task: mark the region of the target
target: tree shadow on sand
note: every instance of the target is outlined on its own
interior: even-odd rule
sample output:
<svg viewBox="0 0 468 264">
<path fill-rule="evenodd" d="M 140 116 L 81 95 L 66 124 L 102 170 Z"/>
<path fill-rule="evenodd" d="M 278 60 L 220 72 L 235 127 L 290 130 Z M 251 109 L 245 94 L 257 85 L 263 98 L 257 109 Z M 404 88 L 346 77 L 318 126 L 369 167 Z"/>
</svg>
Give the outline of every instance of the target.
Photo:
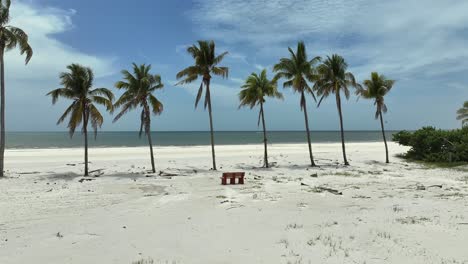
<svg viewBox="0 0 468 264">
<path fill-rule="evenodd" d="M 62 173 L 47 173 L 41 177 L 45 180 L 61 180 L 72 181 L 76 179 L 76 178 L 83 177 L 83 175 L 82 174 L 78 174 L 74 172 L 64 172 Z"/>
</svg>

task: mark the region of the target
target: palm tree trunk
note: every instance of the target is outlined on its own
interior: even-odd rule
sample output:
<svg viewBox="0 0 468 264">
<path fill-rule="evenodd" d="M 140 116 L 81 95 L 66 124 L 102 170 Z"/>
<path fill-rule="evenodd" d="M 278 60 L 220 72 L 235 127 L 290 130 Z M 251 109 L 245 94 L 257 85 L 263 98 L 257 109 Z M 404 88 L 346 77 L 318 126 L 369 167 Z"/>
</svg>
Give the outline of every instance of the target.
<svg viewBox="0 0 468 264">
<path fill-rule="evenodd" d="M 385 132 L 383 118 L 381 110 L 379 113 L 381 126 L 382 132 L 383 137 L 385 146 L 386 156 L 386 163 L 389 163 L 389 159 L 388 148 L 386 138 Z"/>
<path fill-rule="evenodd" d="M 0 47 L 0 68 L 1 66 L 0 74 L 1 84 L 0 82 L 1 88 L 1 96 L 0 109 L 1 107 L 0 114 L 1 121 L 0 134 L 0 177 L 4 177 L 4 163 L 5 141 L 5 82 L 4 61 L 4 47 Z"/>
<path fill-rule="evenodd" d="M 307 110 L 306 101 L 305 97 L 304 92 L 302 92 L 301 97 L 302 97 L 304 101 L 303 108 L 304 113 L 306 130 L 307 135 L 309 154 L 312 168 L 313 167 L 317 166 L 316 165 L 313 158 L 312 148 L 311 143 L 309 127 L 308 119 L 308 115 Z"/>
<path fill-rule="evenodd" d="M 147 105 L 145 108 L 146 116 L 148 124 L 148 127 L 147 134 L 150 150 L 151 164 L 152 168 L 152 172 L 154 173 L 156 172 L 155 167 L 154 157 L 153 150 L 152 140 L 151 136 L 150 121 L 150 113 Z"/>
<path fill-rule="evenodd" d="M 88 167 L 88 137 L 87 128 L 88 120 L 87 111 L 87 107 L 85 104 L 83 112 L 83 129 L 85 149 L 84 152 L 84 156 L 85 162 L 84 160 L 85 167 L 84 176 L 89 176 Z"/>
<path fill-rule="evenodd" d="M 344 132 L 343 123 L 343 119 L 341 105 L 341 100 L 340 95 L 338 89 L 336 92 L 336 101 L 339 115 L 340 123 L 341 137 L 342 145 L 342 149 L 344 161 L 345 165 L 349 165 L 348 161 L 347 161 L 345 145 Z"/>
<path fill-rule="evenodd" d="M 216 166 L 215 149 L 214 144 L 215 146 L 214 139 L 213 123 L 212 116 L 212 108 L 211 104 L 210 87 L 210 80 L 208 79 L 206 83 L 207 85 L 206 90 L 208 103 L 208 107 L 210 123 L 211 142 L 212 156 L 213 170 L 217 170 Z"/>
<path fill-rule="evenodd" d="M 267 168 L 269 168 L 268 156 L 267 145 L 267 140 L 266 127 L 264 115 L 263 103 L 261 100 L 260 102 L 262 123 L 263 128 L 264 144 L 264 166 Z"/>
</svg>

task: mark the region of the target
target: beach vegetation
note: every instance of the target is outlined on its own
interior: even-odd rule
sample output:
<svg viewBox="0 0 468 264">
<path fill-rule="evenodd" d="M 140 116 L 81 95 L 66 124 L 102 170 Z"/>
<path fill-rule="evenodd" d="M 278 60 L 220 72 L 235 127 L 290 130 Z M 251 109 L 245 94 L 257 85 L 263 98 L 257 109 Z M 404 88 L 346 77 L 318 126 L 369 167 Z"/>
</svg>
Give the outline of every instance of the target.
<svg viewBox="0 0 468 264">
<path fill-rule="evenodd" d="M 361 88 L 357 89 L 357 94 L 365 99 L 369 99 L 374 100 L 374 105 L 376 106 L 375 119 L 380 119 L 381 128 L 385 147 L 386 159 L 386 163 L 389 163 L 389 156 L 387 142 L 385 132 L 383 117 L 383 113 L 387 113 L 387 107 L 384 98 L 387 94 L 392 88 L 395 82 L 394 80 L 388 79 L 383 75 L 381 75 L 376 72 L 372 72 L 370 79 L 364 80 L 363 85 L 366 88 Z"/>
<path fill-rule="evenodd" d="M 84 176 L 89 176 L 88 165 L 88 124 L 90 124 L 94 132 L 96 138 L 98 129 L 102 126 L 104 119 L 96 105 L 102 105 L 110 112 L 114 111 L 112 102 L 114 97 L 112 92 L 106 88 L 97 88 L 93 89 L 94 79 L 94 74 L 91 68 L 82 66 L 78 64 L 72 64 L 67 66 L 68 72 L 61 72 L 60 77 L 62 88 L 58 88 L 51 91 L 47 95 L 52 97 L 52 103 L 54 104 L 61 98 L 72 100 L 72 102 L 66 109 L 56 124 L 60 124 L 69 117 L 68 126 L 70 137 L 74 137 L 73 136 L 77 127 L 82 123 L 82 131 L 84 138 L 84 163 L 85 167 L 84 172 Z"/>
<path fill-rule="evenodd" d="M 113 121 L 115 122 L 130 111 L 137 108 L 141 108 L 139 137 L 141 137 L 144 131 L 147 138 L 150 150 L 150 159 L 153 173 L 156 172 L 154 159 L 153 146 L 151 134 L 151 114 L 160 115 L 163 111 L 163 103 L 153 94 L 158 90 L 163 88 L 164 86 L 161 80 L 161 76 L 157 74 L 151 74 L 151 65 L 138 65 L 133 62 L 133 74 L 126 70 L 122 70 L 123 80 L 117 82 L 114 86 L 118 89 L 124 90 L 124 92 L 114 104 L 114 109 L 120 109 Z"/>
<path fill-rule="evenodd" d="M 426 162 L 433 164 L 437 164 L 443 167 L 449 167 L 453 165 L 459 165 L 468 164 L 468 127 L 463 127 L 465 128 L 452 130 L 442 130 L 431 127 L 425 127 L 414 132 L 406 131 L 401 131 L 393 135 L 393 140 L 402 145 L 410 147 L 409 151 L 400 156 L 402 157 L 411 160 Z"/>
<path fill-rule="evenodd" d="M 277 85 L 276 80 L 268 80 L 266 70 L 265 68 L 260 74 L 252 73 L 247 79 L 244 84 L 240 93 L 239 92 L 240 105 L 239 107 L 247 106 L 251 108 L 251 109 L 258 105 L 260 106 L 258 121 L 258 125 L 262 122 L 263 131 L 264 153 L 264 167 L 269 168 L 268 158 L 266 126 L 265 122 L 264 105 L 266 101 L 264 97 L 273 97 L 283 99 L 283 95 L 277 90 Z"/>
<path fill-rule="evenodd" d="M 300 94 L 300 108 L 304 113 L 306 132 L 308 143 L 309 154 L 311 166 L 316 166 L 313 156 L 310 134 L 309 123 L 307 109 L 307 104 L 306 95 L 311 95 L 315 102 L 316 98 L 314 92 L 307 82 L 314 82 L 317 78 L 315 65 L 320 61 L 320 57 L 315 57 L 309 60 L 304 42 L 300 41 L 297 45 L 296 53 L 289 47 L 288 49 L 290 57 L 281 58 L 279 62 L 274 66 L 273 70 L 276 72 L 275 79 L 284 79 L 283 88 L 292 88 L 293 91 Z"/>
<path fill-rule="evenodd" d="M 228 53 L 229 52 L 224 52 L 216 56 L 215 47 L 215 41 L 201 41 L 187 48 L 187 52 L 191 55 L 195 62 L 194 65 L 188 67 L 177 73 L 176 78 L 180 81 L 175 85 L 189 84 L 201 77 L 202 81 L 198 90 L 195 102 L 195 108 L 196 108 L 203 94 L 203 90 L 205 87 L 205 94 L 204 109 L 208 108 L 210 127 L 210 133 L 212 156 L 212 169 L 216 171 L 216 159 L 215 150 L 214 133 L 212 113 L 212 106 L 210 85 L 213 75 L 222 77 L 223 78 L 228 78 L 229 68 L 219 65 Z"/>
<path fill-rule="evenodd" d="M 10 12 L 11 0 L 0 0 L 0 98 L 0 170 L 0 177 L 4 177 L 4 158 L 6 137 L 5 124 L 6 126 L 5 117 L 5 91 L 6 87 L 5 78 L 5 64 L 4 57 L 6 52 L 19 47 L 20 55 L 25 55 L 25 62 L 27 65 L 33 55 L 33 51 L 29 43 L 28 34 L 24 32 L 21 28 L 16 27 L 9 24 L 10 20 Z"/>
<path fill-rule="evenodd" d="M 350 96 L 350 88 L 356 88 L 360 89 L 361 85 L 356 81 L 354 76 L 351 72 L 347 72 L 348 65 L 344 59 L 344 58 L 334 53 L 331 57 L 329 55 L 317 68 L 318 74 L 318 78 L 315 83 L 314 88 L 320 98 L 318 105 L 319 107 L 324 98 L 325 98 L 332 94 L 335 94 L 336 103 L 339 116 L 341 137 L 343 159 L 345 165 L 349 165 L 346 154 L 344 133 L 343 120 L 341 97 L 341 91 L 348 100 Z"/>
</svg>

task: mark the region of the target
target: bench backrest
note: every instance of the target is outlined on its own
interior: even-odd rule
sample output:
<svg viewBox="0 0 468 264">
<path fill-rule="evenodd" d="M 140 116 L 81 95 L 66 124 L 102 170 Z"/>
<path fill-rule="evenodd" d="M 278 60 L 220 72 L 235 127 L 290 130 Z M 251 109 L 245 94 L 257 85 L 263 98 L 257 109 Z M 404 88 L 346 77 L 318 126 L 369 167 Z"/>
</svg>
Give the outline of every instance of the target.
<svg viewBox="0 0 468 264">
<path fill-rule="evenodd" d="M 245 172 L 225 172 L 227 173 L 223 173 L 222 176 L 225 177 L 240 177 L 245 176 Z"/>
</svg>

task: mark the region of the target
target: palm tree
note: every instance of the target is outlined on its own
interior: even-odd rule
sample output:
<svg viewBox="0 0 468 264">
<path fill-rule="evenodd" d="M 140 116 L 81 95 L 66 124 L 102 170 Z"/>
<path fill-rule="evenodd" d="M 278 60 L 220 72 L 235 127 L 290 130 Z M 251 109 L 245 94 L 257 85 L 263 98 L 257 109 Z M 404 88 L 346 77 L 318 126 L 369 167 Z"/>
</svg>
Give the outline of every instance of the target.
<svg viewBox="0 0 468 264">
<path fill-rule="evenodd" d="M 212 113 L 210 86 L 212 75 L 216 75 L 227 79 L 229 70 L 228 67 L 218 66 L 228 52 L 224 52 L 219 55 L 215 55 L 215 43 L 212 41 L 198 41 L 198 45 L 193 45 L 187 48 L 187 52 L 192 56 L 195 61 L 195 64 L 186 68 L 179 72 L 176 76 L 178 80 L 183 79 L 176 84 L 177 85 L 191 83 L 201 77 L 202 79 L 197 95 L 195 103 L 195 109 L 197 106 L 203 93 L 203 87 L 206 88 L 204 105 L 205 109 L 208 108 L 210 123 L 211 140 L 212 156 L 213 170 L 216 170 L 216 165 L 214 144 L 214 138 Z"/>
<path fill-rule="evenodd" d="M 462 108 L 460 108 L 457 112 L 457 120 L 461 120 L 462 122 L 462 127 L 466 125 L 464 124 L 468 124 L 468 101 L 465 101 Z"/>
<path fill-rule="evenodd" d="M 4 177 L 4 168 L 5 136 L 5 75 L 4 58 L 5 52 L 13 49 L 19 46 L 20 53 L 26 55 L 25 62 L 28 63 L 33 55 L 33 51 L 28 42 L 28 36 L 22 29 L 8 25 L 10 18 L 10 10 L 11 0 L 0 0 L 0 72 L 0 84 L 1 88 L 0 95 L 1 93 L 0 106 L 0 157 L 0 177 Z"/>
<path fill-rule="evenodd" d="M 380 118 L 381 128 L 385 146 L 386 156 L 386 163 L 390 163 L 389 162 L 388 148 L 386 139 L 383 118 L 383 113 L 387 113 L 387 107 L 384 101 L 385 96 L 392 88 L 395 82 L 394 80 L 387 79 L 384 75 L 380 75 L 376 72 L 372 72 L 370 79 L 363 82 L 365 89 L 361 88 L 357 90 L 357 94 L 367 99 L 373 99 L 376 107 L 376 111 L 375 116 L 376 119 Z"/>
<path fill-rule="evenodd" d="M 291 48 L 288 48 L 290 54 L 290 58 L 281 58 L 279 63 L 275 65 L 273 70 L 277 72 L 275 79 L 283 78 L 287 80 L 283 84 L 283 88 L 292 87 L 293 91 L 300 93 L 300 106 L 304 113 L 308 144 L 311 166 L 316 166 L 314 160 L 312 151 L 309 127 L 306 100 L 306 93 L 311 95 L 316 102 L 316 97 L 306 81 L 312 82 L 316 80 L 315 64 L 320 61 L 320 57 L 316 57 L 311 60 L 308 59 L 304 42 L 298 42 L 296 54 Z"/>
<path fill-rule="evenodd" d="M 152 93 L 159 89 L 163 88 L 160 75 L 153 75 L 149 73 L 151 69 L 151 65 L 147 65 L 143 64 L 139 66 L 133 63 L 133 74 L 126 70 L 121 71 L 125 79 L 116 83 L 115 87 L 119 89 L 124 89 L 125 91 L 118 100 L 114 104 L 115 108 L 121 108 L 120 112 L 114 119 L 114 123 L 126 113 L 134 108 L 141 107 L 142 109 L 140 117 L 140 127 L 139 136 L 141 137 L 143 129 L 147 137 L 150 148 L 150 154 L 152 169 L 152 173 L 156 172 L 155 168 L 151 132 L 151 113 L 158 115 L 162 113 L 163 109 L 163 105 Z"/>
<path fill-rule="evenodd" d="M 278 92 L 277 87 L 276 80 L 268 80 L 266 70 L 265 68 L 260 75 L 253 73 L 248 77 L 239 94 L 239 98 L 241 102 L 239 108 L 243 106 L 249 106 L 251 109 L 257 105 L 260 105 L 260 110 L 259 114 L 258 125 L 260 125 L 260 119 L 263 127 L 264 145 L 264 165 L 267 169 L 269 166 L 268 160 L 267 143 L 266 126 L 265 122 L 264 111 L 265 96 L 268 97 L 275 97 L 281 99 L 283 98 L 282 94 Z"/>
<path fill-rule="evenodd" d="M 52 98 L 52 103 L 55 104 L 60 97 L 72 100 L 72 103 L 64 112 L 57 122 L 59 125 L 69 116 L 68 126 L 70 137 L 73 137 L 76 128 L 82 123 L 82 132 L 84 136 L 84 140 L 85 154 L 84 152 L 85 165 L 84 176 L 88 176 L 88 139 L 87 135 L 88 131 L 88 121 L 94 131 L 94 137 L 96 138 L 98 129 L 102 126 L 104 120 L 96 105 L 104 105 L 108 111 L 112 112 L 113 108 L 112 101 L 114 97 L 111 91 L 105 88 L 99 88 L 93 89 L 94 74 L 90 68 L 76 64 L 72 64 L 66 67 L 70 72 L 64 72 L 60 74 L 62 88 L 55 89 L 48 93 Z"/>
<path fill-rule="evenodd" d="M 342 91 L 348 100 L 350 95 L 349 87 L 359 88 L 360 86 L 356 81 L 354 75 L 351 73 L 346 71 L 348 66 L 343 57 L 335 54 L 330 57 L 328 55 L 327 58 L 317 69 L 319 75 L 314 87 L 321 98 L 318 105 L 320 105 L 323 99 L 331 94 L 335 94 L 337 107 L 340 121 L 341 136 L 343 156 L 345 165 L 349 165 L 346 155 L 345 143 L 344 136 L 343 121 L 340 92 Z"/>
</svg>

